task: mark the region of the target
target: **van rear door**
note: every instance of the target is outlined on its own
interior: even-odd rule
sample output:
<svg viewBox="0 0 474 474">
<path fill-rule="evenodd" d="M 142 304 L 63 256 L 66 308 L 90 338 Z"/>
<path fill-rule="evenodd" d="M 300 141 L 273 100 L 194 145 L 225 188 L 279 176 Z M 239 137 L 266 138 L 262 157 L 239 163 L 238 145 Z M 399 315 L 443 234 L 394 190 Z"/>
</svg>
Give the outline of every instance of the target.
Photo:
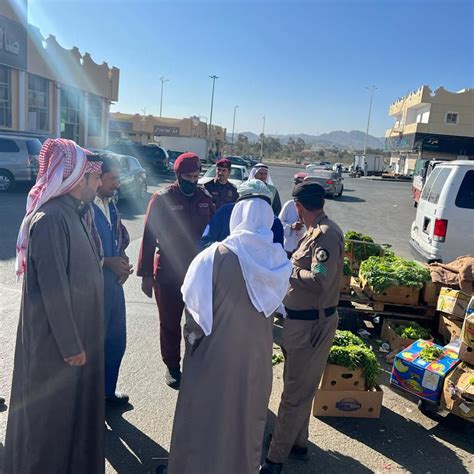
<svg viewBox="0 0 474 474">
<path fill-rule="evenodd" d="M 435 236 L 435 233 L 439 234 L 442 230 L 442 223 L 440 220 L 443 214 L 443 203 L 440 199 L 445 185 L 449 187 L 449 182 L 450 176 L 453 171 L 453 167 L 439 167 L 433 171 L 423 188 L 417 211 L 415 224 L 416 240 L 419 246 L 428 254 L 434 254 L 442 241 L 439 237 Z"/>
</svg>

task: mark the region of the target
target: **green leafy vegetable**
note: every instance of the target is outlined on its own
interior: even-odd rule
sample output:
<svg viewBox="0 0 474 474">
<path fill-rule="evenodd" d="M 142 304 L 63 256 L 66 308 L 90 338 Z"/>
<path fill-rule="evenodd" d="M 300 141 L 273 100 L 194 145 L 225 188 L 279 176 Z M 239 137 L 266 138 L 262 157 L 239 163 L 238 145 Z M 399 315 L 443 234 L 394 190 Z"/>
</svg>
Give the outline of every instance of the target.
<svg viewBox="0 0 474 474">
<path fill-rule="evenodd" d="M 435 346 L 431 346 L 423 349 L 419 357 L 420 358 L 428 362 L 431 362 L 436 360 L 440 358 L 440 357 L 443 353 L 443 349 L 441 349 Z"/>
<path fill-rule="evenodd" d="M 272 365 L 275 366 L 285 361 L 283 354 L 279 351 L 274 350 L 273 354 L 272 355 Z"/>
<path fill-rule="evenodd" d="M 375 354 L 373 350 L 367 346 L 355 345 L 349 345 L 347 346 L 332 346 L 329 354 L 328 363 L 345 367 L 352 370 L 361 368 L 366 378 L 367 388 L 371 389 L 376 386 L 379 373 L 380 367 Z"/>
<path fill-rule="evenodd" d="M 344 257 L 343 275 L 346 276 L 352 276 L 352 267 L 350 259 L 346 257 Z"/>
<path fill-rule="evenodd" d="M 418 288 L 422 288 L 425 282 L 431 281 L 430 271 L 419 263 L 414 261 L 409 261 L 392 255 L 381 257 L 377 257 L 373 256 L 361 263 L 359 276 L 364 279 L 372 290 L 378 293 L 383 293 L 386 289 L 394 287 L 402 286 Z"/>
<path fill-rule="evenodd" d="M 392 326 L 395 332 L 399 335 L 404 338 L 417 340 L 422 339 L 427 340 L 431 338 L 431 335 L 429 331 L 415 322 L 411 322 L 405 325 L 396 325 Z"/>
<path fill-rule="evenodd" d="M 345 233 L 345 251 L 351 254 L 354 262 L 357 265 L 371 256 L 378 256 L 383 255 L 384 251 L 382 246 L 375 243 L 372 237 L 364 235 L 361 233 L 352 230 Z"/>
<path fill-rule="evenodd" d="M 366 343 L 359 337 L 354 334 L 350 331 L 337 330 L 333 343 L 333 346 L 344 347 L 352 345 L 355 346 L 367 347 Z"/>
</svg>

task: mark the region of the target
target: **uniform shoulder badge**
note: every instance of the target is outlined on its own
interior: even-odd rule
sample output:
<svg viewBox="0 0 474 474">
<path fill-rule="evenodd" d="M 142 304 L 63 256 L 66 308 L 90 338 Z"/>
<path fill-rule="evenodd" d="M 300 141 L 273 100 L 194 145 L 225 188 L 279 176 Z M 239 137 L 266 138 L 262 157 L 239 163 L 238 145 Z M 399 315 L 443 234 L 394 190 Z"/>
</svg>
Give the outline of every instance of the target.
<svg viewBox="0 0 474 474">
<path fill-rule="evenodd" d="M 327 266 L 323 263 L 317 263 L 312 266 L 312 273 L 317 274 L 323 274 L 323 275 L 327 274 Z"/>
<path fill-rule="evenodd" d="M 322 232 L 320 226 L 319 228 L 319 224 L 313 231 L 312 234 L 312 238 L 314 238 L 318 237 L 321 233 Z"/>
<path fill-rule="evenodd" d="M 326 262 L 329 258 L 329 252 L 325 249 L 321 248 L 317 250 L 315 255 L 318 262 L 322 263 Z"/>
</svg>

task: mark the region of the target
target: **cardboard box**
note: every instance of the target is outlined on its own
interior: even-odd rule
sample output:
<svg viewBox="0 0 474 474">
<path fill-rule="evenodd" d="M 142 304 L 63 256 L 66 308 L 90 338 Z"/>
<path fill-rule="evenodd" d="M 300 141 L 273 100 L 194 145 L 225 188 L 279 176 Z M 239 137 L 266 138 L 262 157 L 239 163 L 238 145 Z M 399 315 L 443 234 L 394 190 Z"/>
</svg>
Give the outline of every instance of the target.
<svg viewBox="0 0 474 474">
<path fill-rule="evenodd" d="M 340 289 L 340 293 L 351 293 L 351 276 L 349 276 L 343 275 L 341 278 Z"/>
<path fill-rule="evenodd" d="M 468 364 L 474 366 L 474 348 L 470 347 L 464 343 L 462 341 L 459 353 L 459 359 Z"/>
<path fill-rule="evenodd" d="M 463 324 L 463 320 L 455 316 L 449 314 L 443 313 L 439 313 L 438 332 L 443 338 L 446 344 L 452 340 L 457 337 L 460 338 Z"/>
<path fill-rule="evenodd" d="M 415 288 L 402 286 L 390 288 L 381 293 L 374 292 L 363 278 L 361 278 L 361 286 L 366 294 L 375 301 L 380 302 L 413 306 L 417 306 L 419 301 L 420 292 L 419 288 Z"/>
<path fill-rule="evenodd" d="M 465 317 L 462 329 L 461 336 L 461 342 L 474 349 L 474 314 L 470 314 Z"/>
<path fill-rule="evenodd" d="M 474 386 L 471 382 L 474 378 L 474 368 L 464 363 L 460 363 L 446 378 L 443 391 L 442 402 L 445 407 L 451 412 L 460 417 L 474 421 Z"/>
<path fill-rule="evenodd" d="M 415 342 L 415 339 L 404 338 L 397 334 L 394 329 L 395 325 L 408 325 L 411 321 L 396 319 L 384 318 L 381 333 L 381 338 L 383 341 L 387 341 L 389 345 L 392 350 L 404 348 L 409 346 Z"/>
<path fill-rule="evenodd" d="M 442 287 L 438 299 L 437 306 L 437 310 L 446 313 L 463 318 L 464 318 L 467 307 L 469 303 L 471 297 L 464 293 L 459 290 L 455 290 L 447 287 Z"/>
<path fill-rule="evenodd" d="M 331 364 L 327 364 L 320 383 L 320 389 L 327 390 L 357 390 L 364 391 L 366 387 L 365 376 L 361 369 L 352 370 L 338 365 Z"/>
<path fill-rule="evenodd" d="M 429 341 L 418 340 L 410 346 L 402 351 L 395 357 L 390 382 L 399 387 L 424 399 L 436 402 L 440 400 L 444 379 L 449 372 L 459 363 L 457 353 L 450 349 L 446 349 Z M 419 357 L 423 349 L 433 346 L 443 350 L 442 354 L 437 360 L 430 362 L 424 360 Z"/>
<path fill-rule="evenodd" d="M 315 396 L 313 404 L 313 415 L 319 417 L 331 416 L 336 417 L 376 418 L 379 418 L 383 399 L 383 393 L 378 385 L 375 389 L 362 391 L 354 390 L 326 390 L 318 389 Z"/>
<path fill-rule="evenodd" d="M 432 307 L 436 307 L 439 295 L 441 288 L 441 284 L 433 282 L 427 282 L 422 289 L 421 294 L 421 301 L 428 306 Z"/>
</svg>

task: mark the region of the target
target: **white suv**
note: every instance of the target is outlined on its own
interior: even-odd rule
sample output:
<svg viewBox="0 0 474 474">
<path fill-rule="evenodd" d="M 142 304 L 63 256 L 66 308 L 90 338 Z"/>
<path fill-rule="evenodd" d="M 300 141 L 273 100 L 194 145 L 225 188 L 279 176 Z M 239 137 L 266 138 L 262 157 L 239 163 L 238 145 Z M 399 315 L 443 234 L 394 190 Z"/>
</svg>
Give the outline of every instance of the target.
<svg viewBox="0 0 474 474">
<path fill-rule="evenodd" d="M 474 161 L 458 160 L 438 164 L 429 177 L 423 188 L 417 209 L 416 218 L 412 225 L 410 243 L 413 255 L 423 261 L 431 262 L 435 261 L 449 262 L 460 256 L 469 255 L 474 255 Z"/>
</svg>

